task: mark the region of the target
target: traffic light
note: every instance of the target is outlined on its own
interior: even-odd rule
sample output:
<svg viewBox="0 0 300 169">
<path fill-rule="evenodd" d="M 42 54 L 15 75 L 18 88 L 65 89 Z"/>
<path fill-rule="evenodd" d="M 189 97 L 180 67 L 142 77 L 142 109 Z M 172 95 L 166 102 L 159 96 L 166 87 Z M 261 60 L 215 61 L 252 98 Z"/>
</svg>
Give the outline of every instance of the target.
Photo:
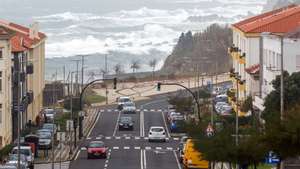
<svg viewBox="0 0 300 169">
<path fill-rule="evenodd" d="M 161 89 L 161 83 L 159 81 L 157 84 L 157 91 L 160 91 Z"/>
<path fill-rule="evenodd" d="M 113 81 L 113 89 L 117 89 L 117 78 L 114 78 Z"/>
</svg>

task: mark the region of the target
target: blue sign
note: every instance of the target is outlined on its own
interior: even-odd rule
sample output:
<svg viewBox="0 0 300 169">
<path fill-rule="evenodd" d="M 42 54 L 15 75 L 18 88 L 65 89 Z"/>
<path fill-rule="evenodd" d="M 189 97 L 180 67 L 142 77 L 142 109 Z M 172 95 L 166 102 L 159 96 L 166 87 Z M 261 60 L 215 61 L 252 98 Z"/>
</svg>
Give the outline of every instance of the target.
<svg viewBox="0 0 300 169">
<path fill-rule="evenodd" d="M 267 157 L 265 162 L 268 164 L 276 164 L 280 163 L 280 158 L 275 154 L 271 151 L 271 153 L 270 151 L 268 156 L 269 157 Z"/>
</svg>

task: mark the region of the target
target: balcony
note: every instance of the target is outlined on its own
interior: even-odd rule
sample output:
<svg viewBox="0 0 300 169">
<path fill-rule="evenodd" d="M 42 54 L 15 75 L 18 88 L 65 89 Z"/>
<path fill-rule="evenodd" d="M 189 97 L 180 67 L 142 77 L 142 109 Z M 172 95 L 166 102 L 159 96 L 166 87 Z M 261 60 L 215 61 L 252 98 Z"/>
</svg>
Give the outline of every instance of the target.
<svg viewBox="0 0 300 169">
<path fill-rule="evenodd" d="M 246 55 L 247 54 L 243 53 L 239 55 L 239 63 L 242 64 L 246 64 L 246 58 L 245 60 L 246 56 Z"/>
</svg>

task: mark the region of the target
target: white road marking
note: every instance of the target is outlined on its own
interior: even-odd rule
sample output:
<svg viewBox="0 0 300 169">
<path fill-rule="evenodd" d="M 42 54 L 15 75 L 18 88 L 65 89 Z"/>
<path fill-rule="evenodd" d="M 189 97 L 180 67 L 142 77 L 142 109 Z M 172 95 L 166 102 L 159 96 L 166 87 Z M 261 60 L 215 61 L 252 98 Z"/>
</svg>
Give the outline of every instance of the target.
<svg viewBox="0 0 300 169">
<path fill-rule="evenodd" d="M 105 164 L 104 166 L 105 168 L 108 167 L 108 164 Z"/>
<path fill-rule="evenodd" d="M 104 138 L 106 139 L 110 139 L 112 138 L 108 136 L 106 137 Z"/>
<path fill-rule="evenodd" d="M 96 137 L 96 140 L 98 140 L 102 139 L 102 137 Z"/>
<path fill-rule="evenodd" d="M 129 147 L 125 147 L 122 149 L 128 150 L 131 148 Z"/>
<path fill-rule="evenodd" d="M 145 147 L 146 150 L 151 150 L 151 147 Z"/>
<path fill-rule="evenodd" d="M 164 123 L 166 132 L 167 132 L 167 137 L 170 137 L 170 135 L 167 123 L 166 124 L 166 120 L 163 112 L 161 112 L 161 114 L 163 118 Z"/>
<path fill-rule="evenodd" d="M 178 169 L 182 169 L 182 168 L 177 155 L 175 150 L 173 150 L 173 153 L 175 157 L 177 163 Z"/>
<path fill-rule="evenodd" d="M 144 165 L 143 156 L 143 150 L 141 150 L 140 153 L 140 160 L 141 164 L 140 162 L 141 166 L 141 169 L 144 169 Z"/>
<path fill-rule="evenodd" d="M 113 147 L 114 151 L 115 150 L 119 149 L 119 147 Z"/>
<path fill-rule="evenodd" d="M 177 141 L 181 138 L 175 137 L 177 138 L 173 138 L 173 140 Z"/>
<path fill-rule="evenodd" d="M 148 137 L 144 137 L 144 140 L 148 140 Z"/>
<path fill-rule="evenodd" d="M 149 111 L 153 112 L 156 110 L 152 109 Z"/>
<path fill-rule="evenodd" d="M 144 137 L 144 112 L 142 111 L 140 111 L 140 136 L 143 137 Z"/>
<path fill-rule="evenodd" d="M 113 111 L 117 112 L 120 110 L 116 109 Z"/>
<path fill-rule="evenodd" d="M 146 158 L 146 152 L 147 151 L 143 150 L 144 158 L 144 169 L 148 168 L 147 167 Z"/>
<path fill-rule="evenodd" d="M 76 155 L 75 158 L 75 160 L 77 160 L 79 155 L 81 151 L 82 150 L 79 150 Z"/>
<path fill-rule="evenodd" d="M 159 112 L 162 112 L 162 110 L 160 109 L 156 110 Z"/>
<path fill-rule="evenodd" d="M 84 151 L 88 149 L 85 147 L 81 147 L 80 151 L 81 150 Z"/>
<path fill-rule="evenodd" d="M 121 139 L 121 137 L 117 136 L 119 137 L 115 137 L 115 139 Z"/>
<path fill-rule="evenodd" d="M 87 137 L 86 140 L 91 140 L 92 138 L 91 137 Z"/>
<path fill-rule="evenodd" d="M 142 148 L 140 147 L 134 147 L 134 149 L 138 150 Z"/>
<path fill-rule="evenodd" d="M 101 108 L 100 112 L 104 112 L 103 108 L 102 110 Z"/>
<path fill-rule="evenodd" d="M 90 135 L 92 131 L 95 127 L 96 123 L 97 124 L 100 117 L 102 113 L 100 112 L 101 113 L 97 112 L 97 118 L 89 132 L 87 136 L 88 137 L 90 137 Z"/>
<path fill-rule="evenodd" d="M 107 112 L 111 112 L 111 109 L 107 109 Z"/>
<path fill-rule="evenodd" d="M 167 147 L 167 150 L 173 150 L 173 148 L 171 147 Z"/>
<path fill-rule="evenodd" d="M 141 138 L 139 137 L 135 137 L 136 140 L 139 140 Z"/>
<path fill-rule="evenodd" d="M 118 123 L 120 118 L 121 112 L 118 112 L 118 116 L 115 127 L 113 134 L 113 136 L 115 136 L 118 128 Z"/>
<path fill-rule="evenodd" d="M 132 137 L 125 137 L 125 139 L 130 139 Z"/>
<path fill-rule="evenodd" d="M 162 147 L 156 147 L 156 150 L 162 150 Z"/>
</svg>

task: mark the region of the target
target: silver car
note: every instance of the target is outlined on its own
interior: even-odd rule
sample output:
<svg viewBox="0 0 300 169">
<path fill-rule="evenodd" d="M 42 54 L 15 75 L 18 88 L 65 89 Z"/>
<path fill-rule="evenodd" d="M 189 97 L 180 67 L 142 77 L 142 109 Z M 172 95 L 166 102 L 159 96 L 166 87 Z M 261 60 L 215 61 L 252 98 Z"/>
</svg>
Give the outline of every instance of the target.
<svg viewBox="0 0 300 169">
<path fill-rule="evenodd" d="M 7 160 L 7 163 L 5 164 L 12 166 L 17 165 L 18 161 L 18 155 L 16 154 L 10 154 Z M 20 154 L 20 162 L 21 166 L 25 166 L 25 168 L 29 168 L 30 167 L 27 160 L 26 156 L 22 154 Z"/>
<path fill-rule="evenodd" d="M 136 107 L 134 103 L 132 102 L 127 102 L 123 104 L 122 113 L 136 113 Z"/>
</svg>

